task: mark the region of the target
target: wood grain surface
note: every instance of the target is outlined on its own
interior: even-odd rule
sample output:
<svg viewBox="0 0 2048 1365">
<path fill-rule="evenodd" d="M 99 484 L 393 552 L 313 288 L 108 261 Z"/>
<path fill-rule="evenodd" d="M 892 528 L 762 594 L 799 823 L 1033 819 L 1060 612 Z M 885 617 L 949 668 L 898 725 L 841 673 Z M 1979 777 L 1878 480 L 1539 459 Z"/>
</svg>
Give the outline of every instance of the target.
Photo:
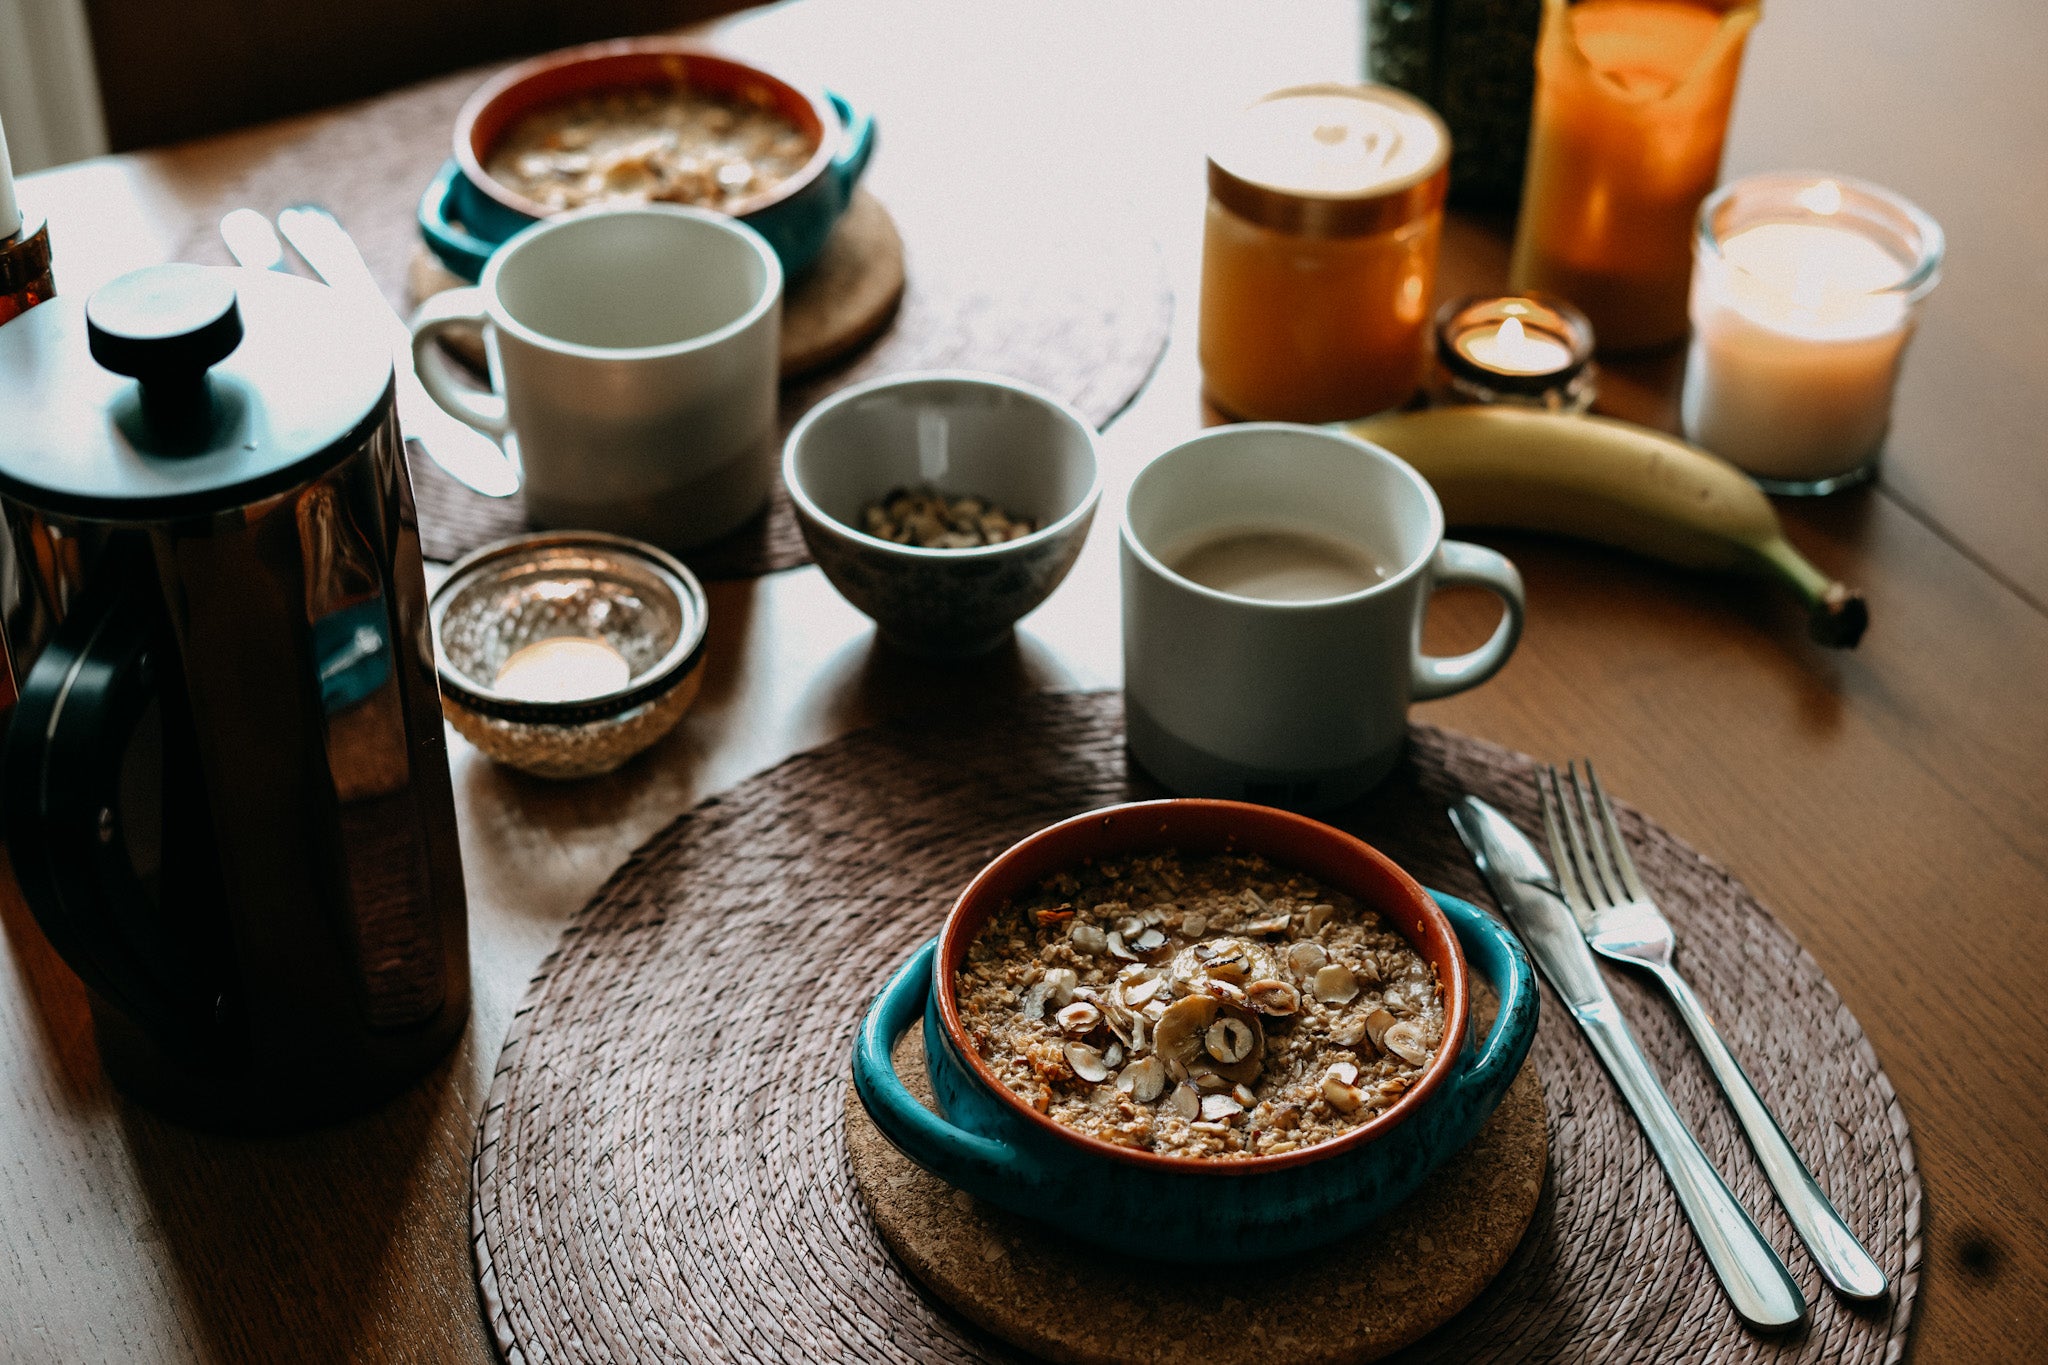
<svg viewBox="0 0 2048 1365">
<path fill-rule="evenodd" d="M 1786 512 L 1792 537 L 1816 562 L 1869 594 L 1874 626 L 1853 655 L 1807 645 L 1794 607 L 1757 591 L 1539 537 L 1488 536 L 1526 575 L 1530 622 L 1518 655 L 1495 682 L 1418 714 L 1549 759 L 1594 754 L 1610 787 L 1737 873 L 1813 953 L 1868 1032 L 1910 1115 L 1928 1195 L 1927 1253 L 1912 1359 L 1955 1365 L 2048 1359 L 2048 1012 L 2048 712 L 2039 681 L 2048 675 L 2048 484 L 2033 371 L 2048 351 L 2048 117 L 2033 62 L 2048 45 L 2048 11 L 2026 0 L 1988 0 L 1968 12 L 1895 0 L 1809 0 L 1770 8 L 1753 41 L 1730 143 L 1730 170 L 1805 164 L 1870 176 L 1914 196 L 1950 228 L 1951 264 L 1910 354 L 1889 466 L 1881 488 Z M 1115 685 L 1119 678 L 1113 510 L 1135 468 L 1200 425 L 1194 322 L 1206 111 L 1268 87 L 1358 72 L 1357 5 L 1344 1 L 953 5 L 893 0 L 807 0 L 746 17 L 722 39 L 741 52 L 825 74 L 882 113 L 876 195 L 941 195 L 955 211 L 1049 224 L 1078 213 L 1126 220 L 1160 240 L 1180 299 L 1173 343 L 1146 394 L 1105 436 L 1106 509 L 1073 575 L 1000 655 L 942 671 L 877 650 L 868 625 L 810 569 L 714 588 L 710 668 L 702 701 L 676 734 L 618 775 L 578 787 L 553 787 L 500 772 L 455 740 L 455 780 L 471 899 L 476 1012 L 459 1053 L 400 1101 L 345 1126 L 282 1142 L 230 1142 L 175 1130 L 113 1097 L 100 1075 L 78 985 L 44 945 L 8 880 L 0 899 L 0 1356 L 7 1361 L 489 1361 L 470 1271 L 466 1168 L 473 1126 L 513 1004 L 565 918 L 638 843 L 696 800 L 881 713 L 952 706 L 980 692 Z M 147 155 L 87 163 L 26 181 L 22 198 L 52 218 L 60 289 L 78 293 L 124 268 L 195 251 L 210 231 L 194 208 L 311 140 L 373 125 L 359 105 Z M 410 205 L 432 165 L 383 161 L 366 132 L 345 153 L 306 160 L 306 192 L 339 208 L 396 301 L 411 240 Z M 1506 251 L 1500 225 L 1459 218 L 1447 232 L 1444 291 L 1499 281 Z M 1676 361 L 1607 369 L 1605 405 L 1628 416 L 1669 421 Z M 1428 623 L 1433 648 L 1470 647 L 1490 627 L 1491 606 L 1449 592 Z M 467 87 L 460 79 L 413 93 L 420 118 L 449 118 Z"/>
</svg>

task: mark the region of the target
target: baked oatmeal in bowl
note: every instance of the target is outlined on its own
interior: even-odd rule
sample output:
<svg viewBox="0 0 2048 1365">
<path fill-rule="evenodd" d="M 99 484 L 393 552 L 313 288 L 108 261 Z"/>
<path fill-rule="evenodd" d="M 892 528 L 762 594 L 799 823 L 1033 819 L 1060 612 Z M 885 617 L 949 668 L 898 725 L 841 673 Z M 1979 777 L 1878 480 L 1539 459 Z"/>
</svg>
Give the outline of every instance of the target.
<svg viewBox="0 0 2048 1365">
<path fill-rule="evenodd" d="M 1479 1130 L 1521 1065 L 1534 1032 L 1536 997 L 1528 961 L 1507 931 L 1471 905 L 1426 891 L 1379 851 L 1332 827 L 1288 812 L 1227 801 L 1171 800 L 1112 807 L 1049 826 L 995 858 L 960 895 L 940 935 L 890 980 L 861 1025 L 854 1083 L 876 1125 L 911 1158 L 971 1193 L 1099 1244 L 1170 1261 L 1296 1251 L 1352 1234 L 1398 1202 Z M 929 1073 L 944 1116 L 913 1101 L 889 1062 L 893 1040 L 922 1019 Z M 1468 1037 L 1469 964 L 1492 985 L 1502 1004 L 1484 1038 Z"/>
<path fill-rule="evenodd" d="M 586 44 L 532 58 L 497 74 L 471 97 L 456 118 L 451 158 L 433 179 L 418 205 L 417 222 L 426 245 L 450 272 L 474 282 L 493 251 L 520 230 L 552 214 L 598 203 L 676 202 L 734 215 L 763 234 L 793 278 L 813 264 L 849 203 L 874 148 L 875 121 L 838 94 L 792 83 L 766 70 L 675 37 L 654 36 Z"/>
</svg>

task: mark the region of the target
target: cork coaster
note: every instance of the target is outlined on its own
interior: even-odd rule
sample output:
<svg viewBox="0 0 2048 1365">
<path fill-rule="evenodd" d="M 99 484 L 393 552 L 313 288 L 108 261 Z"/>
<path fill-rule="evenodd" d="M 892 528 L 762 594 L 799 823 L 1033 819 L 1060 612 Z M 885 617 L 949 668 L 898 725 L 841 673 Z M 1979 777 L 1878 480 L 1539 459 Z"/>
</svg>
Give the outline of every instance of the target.
<svg viewBox="0 0 2048 1365">
<path fill-rule="evenodd" d="M 882 1237 L 901 1262 L 940 1298 L 984 1329 L 1045 1359 L 1089 1365 L 1271 1365 L 1374 1361 L 1428 1333 L 1467 1306 L 1507 1263 L 1537 1209 L 1547 1154 L 1543 1098 L 1535 1067 L 1526 1063 L 1488 1124 L 1410 1199 L 1358 1237 L 1325 1250 L 1277 1261 L 1204 1268 L 1151 1267 L 1080 1244 L 956 1190 L 900 1154 L 873 1125 L 849 1084 L 846 1103 L 846 1138 L 851 1168 Z M 897 1044 L 896 1068 L 916 1098 L 933 1108 L 920 1027 Z"/>
<path fill-rule="evenodd" d="M 879 200 L 864 189 L 857 190 L 813 267 L 787 288 L 781 331 L 781 373 L 785 380 L 843 359 L 875 336 L 889 321 L 903 293 L 905 280 L 903 243 L 894 221 Z M 407 270 L 408 295 L 415 306 L 427 297 L 471 283 L 450 272 L 424 245 L 415 249 Z M 479 372 L 486 368 L 481 332 L 470 329 L 448 333 L 445 344 L 464 362 Z"/>
<path fill-rule="evenodd" d="M 1119 696 L 1095 693 L 873 727 L 795 757 L 686 814 L 643 846 L 568 924 L 514 1015 L 478 1128 L 472 1179 L 473 1253 L 487 1326 L 510 1365 L 581 1361 L 952 1363 L 1021 1360 L 1018 1351 L 928 1293 L 892 1252 L 855 1179 L 857 1130 L 845 1102 L 857 1021 L 896 967 L 937 930 L 955 894 L 996 852 L 1056 819 L 1156 792 L 1128 769 Z M 1865 1310 L 1831 1295 L 1798 1242 L 1682 1023 L 1647 979 L 1607 968 L 1617 1002 L 1687 1122 L 1800 1284 L 1812 1317 L 1791 1336 L 1752 1335 L 1733 1314 L 1636 1123 L 1570 1017 L 1547 987 L 1531 1056 L 1546 1113 L 1549 1180 L 1518 1249 L 1470 1305 L 1392 1357 L 1405 1365 L 1540 1362 L 1892 1365 L 1902 1356 L 1918 1286 L 1922 1192 L 1904 1116 L 1867 1037 L 1815 962 L 1739 881 L 1636 810 L 1616 811 L 1644 879 L 1678 929 L 1681 964 L 1795 1146 L 1892 1281 L 1890 1300 Z M 1538 828 L 1531 760 L 1476 739 L 1415 725 L 1404 761 L 1371 797 L 1331 820 L 1387 852 L 1426 884 L 1485 906 L 1492 904 L 1444 815 L 1457 794 L 1477 793 L 1526 829 Z M 1286 1363 L 1314 1340 L 1265 1356 Z"/>
</svg>

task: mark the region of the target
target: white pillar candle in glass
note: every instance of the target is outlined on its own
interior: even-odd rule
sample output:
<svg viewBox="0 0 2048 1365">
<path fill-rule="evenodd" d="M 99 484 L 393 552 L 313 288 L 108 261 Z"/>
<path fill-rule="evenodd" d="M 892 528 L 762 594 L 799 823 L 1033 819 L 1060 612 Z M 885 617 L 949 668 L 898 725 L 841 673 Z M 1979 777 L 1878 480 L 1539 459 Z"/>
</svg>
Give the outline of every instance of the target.
<svg viewBox="0 0 2048 1365">
<path fill-rule="evenodd" d="M 1684 431 L 1692 441 L 1737 464 L 1773 493 L 1822 494 L 1870 478 L 1888 428 L 1896 378 L 1918 303 L 1937 283 L 1943 248 L 1942 231 L 1924 212 L 1889 191 L 1841 178 L 1773 173 L 1741 180 L 1719 190 L 1702 204 L 1690 306 L 1693 331 L 1681 404 Z"/>
</svg>

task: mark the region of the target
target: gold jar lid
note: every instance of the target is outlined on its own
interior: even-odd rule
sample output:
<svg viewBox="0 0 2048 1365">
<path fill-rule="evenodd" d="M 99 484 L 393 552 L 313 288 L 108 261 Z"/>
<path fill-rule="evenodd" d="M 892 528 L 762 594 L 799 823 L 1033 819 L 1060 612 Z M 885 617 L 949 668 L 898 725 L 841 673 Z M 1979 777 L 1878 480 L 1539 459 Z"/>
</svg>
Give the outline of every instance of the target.
<svg viewBox="0 0 2048 1365">
<path fill-rule="evenodd" d="M 1291 87 L 1268 94 L 1228 119 L 1207 158 L 1211 197 L 1238 216 L 1276 230 L 1302 236 L 1333 237 L 1368 235 L 1398 227 L 1442 205 L 1446 191 L 1451 141 L 1447 127 L 1428 104 L 1387 86 L 1330 83 Z"/>
</svg>

